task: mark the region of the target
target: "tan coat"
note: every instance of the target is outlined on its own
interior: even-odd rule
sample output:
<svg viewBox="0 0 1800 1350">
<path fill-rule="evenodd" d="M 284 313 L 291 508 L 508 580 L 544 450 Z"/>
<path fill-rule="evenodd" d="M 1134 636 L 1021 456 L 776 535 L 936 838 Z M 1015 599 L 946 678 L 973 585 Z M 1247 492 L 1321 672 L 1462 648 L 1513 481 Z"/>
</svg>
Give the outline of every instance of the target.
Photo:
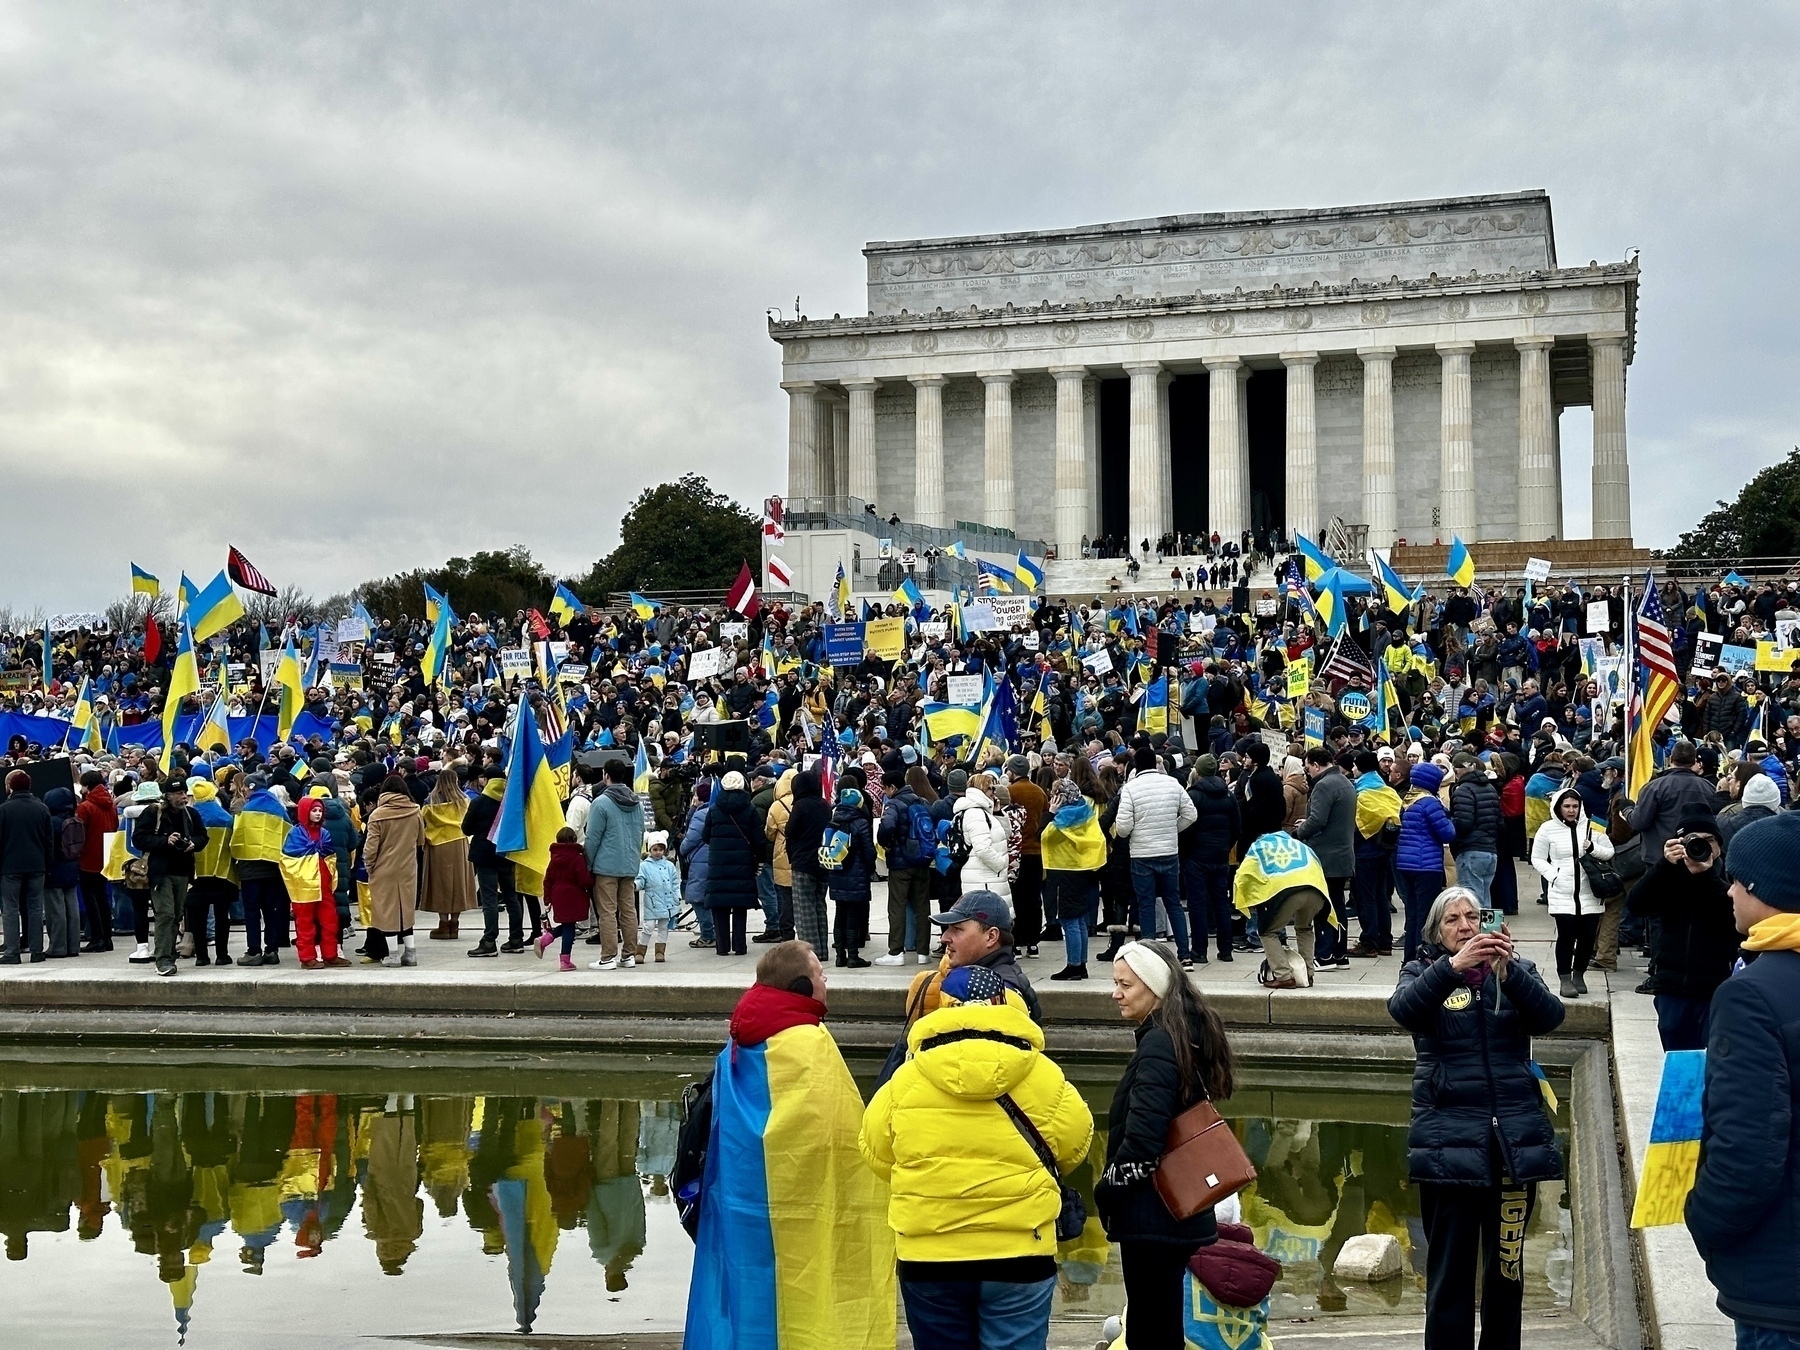
<svg viewBox="0 0 1800 1350">
<path fill-rule="evenodd" d="M 456 802 L 444 805 L 428 804 L 423 813 L 426 842 L 420 908 L 442 918 L 453 917 L 478 907 L 478 896 L 473 871 L 468 858 L 468 840 L 461 832 L 461 822 L 466 803 Z"/>
<path fill-rule="evenodd" d="M 792 885 L 792 873 L 787 854 L 785 836 L 792 805 L 792 781 L 796 771 L 791 769 L 784 772 L 778 781 L 765 823 L 765 835 L 773 844 L 771 860 L 774 884 L 786 887 Z"/>
<path fill-rule="evenodd" d="M 418 897 L 419 851 L 425 843 L 420 808 L 409 797 L 384 792 L 368 816 L 363 848 L 370 889 L 371 927 L 391 934 L 412 927 Z"/>
<path fill-rule="evenodd" d="M 1290 832 L 1299 823 L 1307 818 L 1309 808 L 1310 784 L 1303 773 L 1283 776 L 1283 781 L 1286 812 L 1283 829 Z"/>
</svg>

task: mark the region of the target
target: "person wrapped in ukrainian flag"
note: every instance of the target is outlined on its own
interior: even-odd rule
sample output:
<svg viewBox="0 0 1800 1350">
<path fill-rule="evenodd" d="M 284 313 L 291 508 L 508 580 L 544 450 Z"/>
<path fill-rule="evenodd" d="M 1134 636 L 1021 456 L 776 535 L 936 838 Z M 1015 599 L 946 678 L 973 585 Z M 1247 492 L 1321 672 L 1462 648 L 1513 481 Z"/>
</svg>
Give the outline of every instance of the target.
<svg viewBox="0 0 1800 1350">
<path fill-rule="evenodd" d="M 778 1347 L 782 1350 L 892 1349 L 896 1342 L 895 1244 L 887 1220 L 887 1188 L 865 1164 L 858 1143 L 863 1111 L 861 1096 L 830 1032 L 824 1026 L 826 976 L 810 946 L 791 940 L 769 948 L 757 964 L 756 981 L 738 1003 L 731 1020 L 729 1042 L 717 1057 L 711 1081 L 712 1120 L 703 1173 L 697 1182 L 678 1177 L 678 1203 L 688 1224 L 697 1205 L 696 1245 L 683 1344 L 690 1350 Z"/>
<path fill-rule="evenodd" d="M 296 807 L 297 824 L 289 830 L 284 841 L 280 865 L 294 919 L 295 943 L 304 970 L 349 966 L 351 962 L 337 953 L 338 915 L 335 902 L 332 866 L 333 845 L 329 835 L 323 830 L 324 802 L 308 795 Z"/>
<path fill-rule="evenodd" d="M 1326 921 L 1336 927 L 1337 919 L 1328 901 L 1326 876 L 1318 857 L 1309 846 L 1282 830 L 1262 834 L 1247 850 L 1234 878 L 1233 901 L 1236 908 L 1248 915 L 1254 911 L 1266 960 L 1258 980 L 1264 987 L 1285 989 L 1310 987 L 1316 946 L 1315 921 L 1322 912 Z M 1297 953 L 1282 945 L 1281 934 L 1290 923 L 1296 928 Z"/>
</svg>

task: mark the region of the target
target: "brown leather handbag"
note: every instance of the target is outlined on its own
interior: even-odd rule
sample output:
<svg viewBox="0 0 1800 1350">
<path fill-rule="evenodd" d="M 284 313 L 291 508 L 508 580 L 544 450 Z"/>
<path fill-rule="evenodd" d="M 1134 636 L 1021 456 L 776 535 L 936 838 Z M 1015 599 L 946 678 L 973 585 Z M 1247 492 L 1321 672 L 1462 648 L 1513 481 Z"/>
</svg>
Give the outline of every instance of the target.
<svg viewBox="0 0 1800 1350">
<path fill-rule="evenodd" d="M 1256 1179 L 1256 1171 L 1233 1133 L 1209 1100 L 1203 1100 L 1174 1118 L 1170 1124 L 1163 1156 L 1153 1176 L 1154 1186 L 1173 1219 L 1186 1220 L 1234 1194 Z"/>
</svg>

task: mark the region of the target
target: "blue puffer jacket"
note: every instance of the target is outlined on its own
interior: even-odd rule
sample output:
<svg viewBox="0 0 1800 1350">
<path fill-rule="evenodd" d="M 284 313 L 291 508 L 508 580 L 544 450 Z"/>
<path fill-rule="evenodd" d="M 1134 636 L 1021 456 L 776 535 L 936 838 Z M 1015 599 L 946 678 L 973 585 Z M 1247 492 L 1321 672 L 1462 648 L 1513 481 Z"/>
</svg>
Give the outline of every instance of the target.
<svg viewBox="0 0 1800 1350">
<path fill-rule="evenodd" d="M 687 830 L 679 846 L 680 857 L 687 865 L 685 895 L 688 903 L 695 908 L 708 908 L 708 886 L 710 875 L 709 847 L 703 840 L 704 829 L 711 807 L 709 802 L 694 808 L 688 818 Z"/>
<path fill-rule="evenodd" d="M 1443 847 L 1455 840 L 1455 824 L 1436 795 L 1443 778 L 1443 771 L 1435 765 L 1420 763 L 1410 770 L 1411 790 L 1407 795 L 1400 819 L 1400 832 L 1395 861 L 1396 868 L 1401 871 L 1439 873 L 1444 872 Z"/>
<path fill-rule="evenodd" d="M 1560 999 L 1549 991 L 1529 960 L 1515 956 L 1502 983 L 1489 970 L 1477 990 L 1452 969 L 1448 951 L 1428 942 L 1406 966 L 1388 1006 L 1391 1017 L 1414 1036 L 1416 1053 L 1409 1145 L 1409 1175 L 1413 1180 L 1489 1187 L 1505 1176 L 1522 1183 L 1562 1178 L 1562 1160 L 1537 1079 L 1531 1070 L 1531 1038 L 1555 1030 L 1567 1013 Z"/>
<path fill-rule="evenodd" d="M 721 790 L 713 799 L 700 835 L 707 848 L 709 869 L 706 887 L 706 904 L 713 909 L 736 908 L 760 908 L 756 879 L 759 864 L 769 856 L 770 846 L 746 790 Z"/>
<path fill-rule="evenodd" d="M 1726 1315 L 1753 1324 L 1800 1334 L 1800 1068 L 1800 952 L 1770 949 L 1719 987 L 1713 997 L 1706 1064 L 1701 1153 L 1695 1184 L 1686 1203 L 1685 1220 Z"/>
</svg>

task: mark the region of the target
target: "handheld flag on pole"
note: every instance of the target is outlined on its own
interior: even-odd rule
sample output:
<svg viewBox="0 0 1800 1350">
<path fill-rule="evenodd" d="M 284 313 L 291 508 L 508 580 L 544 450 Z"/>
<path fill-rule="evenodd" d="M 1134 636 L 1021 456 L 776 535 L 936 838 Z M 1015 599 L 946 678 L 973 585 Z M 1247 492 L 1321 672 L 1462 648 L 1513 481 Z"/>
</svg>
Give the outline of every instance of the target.
<svg viewBox="0 0 1800 1350">
<path fill-rule="evenodd" d="M 555 617 L 560 625 L 566 626 L 579 613 L 584 612 L 585 605 L 567 586 L 559 582 L 556 586 L 549 607 L 551 615 Z"/>
<path fill-rule="evenodd" d="M 977 577 L 977 590 L 992 593 L 1012 594 L 1012 575 L 984 560 L 977 559 L 976 563 Z"/>
<path fill-rule="evenodd" d="M 85 676 L 78 692 L 71 720 L 71 732 L 82 732 L 79 744 L 85 748 L 98 751 L 103 748 L 91 699 L 91 679 Z M 68 739 L 66 734 L 65 745 Z"/>
<path fill-rule="evenodd" d="M 277 700 L 278 741 L 287 742 L 304 701 L 304 688 L 297 650 L 293 638 L 290 633 L 275 672 L 275 684 L 279 692 Z"/>
<path fill-rule="evenodd" d="M 1315 580 L 1337 565 L 1319 546 L 1302 534 L 1296 533 L 1294 537 L 1295 550 L 1303 557 L 1306 576 L 1308 580 Z"/>
<path fill-rule="evenodd" d="M 1681 691 L 1680 678 L 1675 665 L 1671 636 L 1652 573 L 1646 573 L 1644 595 L 1635 617 L 1635 669 L 1628 670 L 1632 678 L 1632 698 L 1628 722 L 1627 793 L 1634 796 L 1650 781 L 1654 769 L 1653 734 Z"/>
<path fill-rule="evenodd" d="M 154 597 L 160 595 L 160 583 L 158 578 L 132 562 L 131 567 L 132 591 Z"/>
<path fill-rule="evenodd" d="M 892 594 L 893 601 L 910 609 L 923 605 L 923 595 L 912 576 L 906 576 Z"/>
<path fill-rule="evenodd" d="M 662 604 L 635 592 L 629 592 L 629 599 L 630 604 L 636 616 L 641 620 L 651 620 L 660 610 Z"/>
<path fill-rule="evenodd" d="M 740 614 L 747 620 L 753 620 L 760 611 L 761 605 L 753 575 L 746 561 L 741 567 L 739 575 L 727 592 L 725 602 L 728 608 Z"/>
<path fill-rule="evenodd" d="M 965 546 L 962 541 L 957 540 L 943 550 L 944 555 L 967 561 L 968 554 Z"/>
<path fill-rule="evenodd" d="M 1423 590 L 1423 586 L 1409 591 L 1400 576 L 1376 550 L 1371 548 L 1368 553 L 1375 580 L 1384 591 L 1389 609 L 1397 615 L 1407 615 L 1412 603 L 1418 599 Z"/>
<path fill-rule="evenodd" d="M 1447 556 L 1446 567 L 1446 574 L 1457 586 L 1466 588 L 1472 585 L 1475 575 L 1475 564 L 1471 552 L 1459 536 L 1453 536 L 1453 542 Z"/>
<path fill-rule="evenodd" d="M 162 720 L 163 744 L 161 766 L 165 775 L 171 770 L 175 740 L 175 726 L 182 700 L 199 690 L 198 667 L 194 650 L 194 638 L 191 624 L 184 618 L 181 624 L 176 656 L 170 680 L 166 690 Z"/>
<path fill-rule="evenodd" d="M 1166 735 L 1168 731 L 1168 705 L 1169 689 L 1168 678 L 1166 674 L 1147 684 L 1138 712 L 1138 729 L 1148 735 Z"/>
<path fill-rule="evenodd" d="M 837 612 L 841 621 L 847 621 L 852 600 L 851 586 L 842 561 L 837 568 L 834 589 Z"/>
<path fill-rule="evenodd" d="M 771 553 L 767 559 L 766 575 L 768 590 L 793 590 L 793 579 L 791 570 L 785 562 Z"/>
<path fill-rule="evenodd" d="M 229 691 L 227 663 L 221 659 L 218 670 L 218 691 L 204 721 L 195 735 L 195 745 L 202 750 L 213 749 L 229 751 L 231 743 L 228 721 Z"/>
<path fill-rule="evenodd" d="M 54 650 L 52 633 L 47 621 L 43 631 L 42 650 L 42 683 L 47 694 L 53 680 L 53 670 Z"/>
<path fill-rule="evenodd" d="M 1043 569 L 1028 558 L 1024 550 L 1020 549 L 1016 560 L 1015 577 L 1027 591 L 1035 591 L 1041 587 L 1044 579 Z"/>
<path fill-rule="evenodd" d="M 246 557 L 234 547 L 228 546 L 227 571 L 232 582 L 246 590 L 269 596 L 277 596 L 277 589 L 267 578 L 251 565 Z"/>
<path fill-rule="evenodd" d="M 439 592 L 428 583 L 422 583 L 425 599 L 425 618 L 435 623 L 441 614 L 448 613 L 450 626 L 458 625 L 459 620 L 446 595 Z"/>
<path fill-rule="evenodd" d="M 428 688 L 443 682 L 450 646 L 450 628 L 453 618 L 448 603 L 444 602 L 440 607 L 431 637 L 421 662 L 422 671 Z"/>
<path fill-rule="evenodd" d="M 541 875 L 548 869 L 550 848 L 563 824 L 563 815 L 555 784 L 554 769 L 528 698 L 521 702 L 506 767 L 506 786 L 496 818 L 492 842 L 497 852 Z"/>
<path fill-rule="evenodd" d="M 242 603 L 237 597 L 227 574 L 222 571 L 202 590 L 190 593 L 193 585 L 183 576 L 183 592 L 187 602 L 186 618 L 196 641 L 204 641 L 243 617 L 245 613 Z"/>
<path fill-rule="evenodd" d="M 634 770 L 633 788 L 641 796 L 649 793 L 651 782 L 651 771 L 644 738 L 639 735 Z"/>
</svg>

